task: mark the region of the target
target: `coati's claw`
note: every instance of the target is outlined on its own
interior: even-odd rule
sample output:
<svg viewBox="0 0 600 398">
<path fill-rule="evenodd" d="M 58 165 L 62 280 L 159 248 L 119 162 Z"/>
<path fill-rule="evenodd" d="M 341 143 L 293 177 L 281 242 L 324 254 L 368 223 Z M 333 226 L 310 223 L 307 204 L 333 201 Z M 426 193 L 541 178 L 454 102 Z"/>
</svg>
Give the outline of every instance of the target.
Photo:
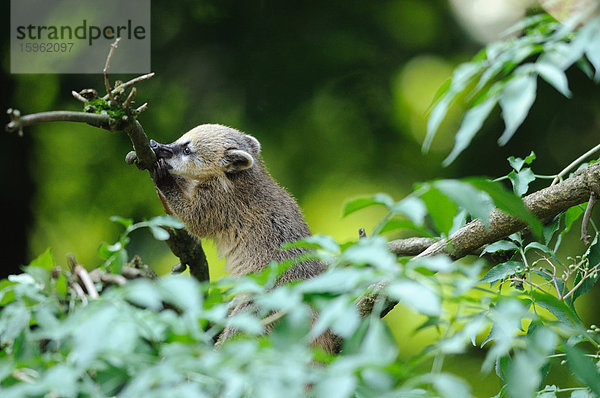
<svg viewBox="0 0 600 398">
<path fill-rule="evenodd" d="M 158 158 L 153 171 L 153 179 L 154 181 L 157 185 L 166 180 L 170 174 L 168 170 L 168 167 L 164 159 L 160 158 Z"/>
</svg>

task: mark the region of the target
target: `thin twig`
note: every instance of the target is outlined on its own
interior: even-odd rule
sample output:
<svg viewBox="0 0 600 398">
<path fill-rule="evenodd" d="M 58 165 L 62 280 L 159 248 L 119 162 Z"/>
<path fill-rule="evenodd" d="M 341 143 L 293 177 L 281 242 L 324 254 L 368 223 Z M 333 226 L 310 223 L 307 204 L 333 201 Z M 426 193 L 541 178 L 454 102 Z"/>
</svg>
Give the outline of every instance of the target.
<svg viewBox="0 0 600 398">
<path fill-rule="evenodd" d="M 145 103 L 140 106 L 141 107 L 136 108 L 135 113 L 138 114 L 139 114 L 143 112 L 148 109 L 148 103 Z"/>
<path fill-rule="evenodd" d="M 85 307 L 88 303 L 87 297 L 83 289 L 78 283 L 74 282 L 73 282 L 71 286 L 71 287 L 75 292 L 82 302 L 83 307 L 84 305 Z"/>
<path fill-rule="evenodd" d="M 112 43 L 106 61 L 103 71 L 105 88 L 108 96 L 111 101 L 112 102 L 116 101 L 115 100 L 113 96 L 112 91 L 110 87 L 110 84 L 108 75 L 108 71 L 110 64 L 114 51 L 117 47 L 119 42 L 121 39 L 120 37 L 116 38 L 116 39 L 114 43 Z"/>
<path fill-rule="evenodd" d="M 77 92 L 73 90 L 71 93 L 72 93 L 73 97 L 83 103 L 87 103 L 88 101 L 89 100 Z"/>
<path fill-rule="evenodd" d="M 591 155 L 600 150 L 600 144 L 599 144 L 579 157 L 571 163 L 564 169 L 559 173 L 555 177 L 551 184 L 551 186 L 555 184 L 561 180 L 565 175 Z"/>
<path fill-rule="evenodd" d="M 558 298 L 561 299 L 564 292 L 560 290 L 557 283 L 556 271 L 556 267 L 544 254 L 543 256 L 553 269 L 553 272 L 551 276 L 553 284 L 555 288 L 557 295 Z M 542 272 L 544 271 L 542 268 Z M 546 273 L 549 277 L 548 273 Z"/>
<path fill-rule="evenodd" d="M 265 318 L 261 322 L 264 327 L 267 327 L 278 321 L 280 319 L 284 317 L 288 313 L 285 311 L 278 311 L 273 313 Z"/>
<path fill-rule="evenodd" d="M 509 280 L 507 281 L 514 282 L 520 282 L 525 283 L 547 294 L 549 294 L 548 292 L 543 289 L 540 285 L 535 284 L 535 283 L 523 278 L 517 277 L 511 277 L 507 279 Z"/>
<path fill-rule="evenodd" d="M 583 270 L 583 274 L 580 281 L 565 295 L 561 298 L 564 300 L 565 300 L 573 294 L 583 283 L 587 277 L 587 276 L 589 273 L 585 270 Z"/>
<path fill-rule="evenodd" d="M 99 296 L 98 292 L 86 269 L 82 265 L 77 264 L 74 268 L 74 273 L 82 283 L 86 290 L 88 295 L 92 298 L 98 298 Z"/>
<path fill-rule="evenodd" d="M 136 95 L 136 89 L 137 88 L 133 87 L 130 93 L 126 99 L 123 104 L 123 108 L 128 108 L 135 97 Z"/>
<path fill-rule="evenodd" d="M 120 91 L 125 89 L 139 82 L 147 80 L 153 77 L 156 74 L 153 72 L 151 73 L 145 74 L 132 79 L 126 82 L 119 85 L 112 90 L 112 93 L 115 94 Z M 109 98 L 108 94 L 101 98 L 105 100 L 109 99 Z"/>
<path fill-rule="evenodd" d="M 588 226 L 590 221 L 591 215 L 595 202 L 595 193 L 591 191 L 589 200 L 583 216 L 581 227 L 581 235 L 580 239 L 583 241 L 586 246 L 590 246 L 590 240 L 591 236 L 588 233 Z"/>
</svg>

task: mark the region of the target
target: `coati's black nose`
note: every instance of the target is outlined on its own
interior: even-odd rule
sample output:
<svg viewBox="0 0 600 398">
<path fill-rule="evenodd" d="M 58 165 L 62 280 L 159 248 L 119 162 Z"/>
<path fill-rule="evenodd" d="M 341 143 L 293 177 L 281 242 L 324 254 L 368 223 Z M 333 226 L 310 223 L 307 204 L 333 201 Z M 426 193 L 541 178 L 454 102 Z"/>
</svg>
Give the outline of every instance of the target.
<svg viewBox="0 0 600 398">
<path fill-rule="evenodd" d="M 150 142 L 150 146 L 153 150 L 158 158 L 171 158 L 173 155 L 173 151 L 170 147 L 169 145 L 160 144 L 155 141 L 156 140 L 151 139 Z"/>
</svg>

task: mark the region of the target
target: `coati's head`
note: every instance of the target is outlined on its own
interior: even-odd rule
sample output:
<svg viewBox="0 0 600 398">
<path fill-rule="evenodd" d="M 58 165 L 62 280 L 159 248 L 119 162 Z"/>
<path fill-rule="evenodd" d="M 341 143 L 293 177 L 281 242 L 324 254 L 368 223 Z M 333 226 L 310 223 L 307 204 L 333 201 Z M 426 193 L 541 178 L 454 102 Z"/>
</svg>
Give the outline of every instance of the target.
<svg viewBox="0 0 600 398">
<path fill-rule="evenodd" d="M 173 143 L 166 145 L 151 140 L 150 144 L 158 159 L 164 159 L 170 173 L 197 180 L 201 180 L 213 176 L 223 176 L 227 173 L 235 173 L 254 167 L 261 149 L 260 144 L 255 138 L 232 128 L 215 124 L 204 124 L 190 130 Z"/>
</svg>

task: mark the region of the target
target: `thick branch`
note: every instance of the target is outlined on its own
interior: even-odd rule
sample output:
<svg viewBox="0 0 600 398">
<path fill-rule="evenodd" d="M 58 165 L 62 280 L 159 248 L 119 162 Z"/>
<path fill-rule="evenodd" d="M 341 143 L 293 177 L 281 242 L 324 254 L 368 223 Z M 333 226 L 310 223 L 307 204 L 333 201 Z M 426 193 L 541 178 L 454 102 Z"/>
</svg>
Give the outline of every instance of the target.
<svg viewBox="0 0 600 398">
<path fill-rule="evenodd" d="M 156 156 L 154 152 L 150 147 L 148 138 L 143 128 L 139 122 L 136 119 L 134 122 L 129 124 L 124 130 L 128 135 L 132 143 L 141 169 L 153 170 L 156 160 Z"/>
<path fill-rule="evenodd" d="M 170 249 L 179 259 L 181 263 L 188 266 L 191 275 L 200 281 L 209 281 L 209 272 L 208 263 L 200 241 L 191 236 L 186 229 L 169 229 L 170 237 L 167 241 L 167 243 Z"/>
<path fill-rule="evenodd" d="M 412 238 L 403 239 L 399 239 L 392 241 L 388 242 L 388 246 L 391 252 L 399 256 L 415 256 L 421 253 L 431 246 L 440 240 L 439 239 L 418 237 Z"/>
<path fill-rule="evenodd" d="M 598 194 L 600 187 L 600 163 L 595 163 L 582 170 L 572 177 L 560 183 L 546 188 L 526 196 L 523 200 L 526 207 L 533 215 L 542 220 L 551 218 L 573 206 L 587 202 L 592 192 Z M 479 219 L 474 220 L 445 240 L 440 241 L 432 245 L 416 257 L 421 257 L 439 254 L 447 254 L 455 258 L 460 258 L 475 251 L 482 246 L 502 239 L 525 228 L 526 224 L 521 220 L 506 214 L 496 209 L 490 215 L 489 226 L 487 230 Z"/>
</svg>

